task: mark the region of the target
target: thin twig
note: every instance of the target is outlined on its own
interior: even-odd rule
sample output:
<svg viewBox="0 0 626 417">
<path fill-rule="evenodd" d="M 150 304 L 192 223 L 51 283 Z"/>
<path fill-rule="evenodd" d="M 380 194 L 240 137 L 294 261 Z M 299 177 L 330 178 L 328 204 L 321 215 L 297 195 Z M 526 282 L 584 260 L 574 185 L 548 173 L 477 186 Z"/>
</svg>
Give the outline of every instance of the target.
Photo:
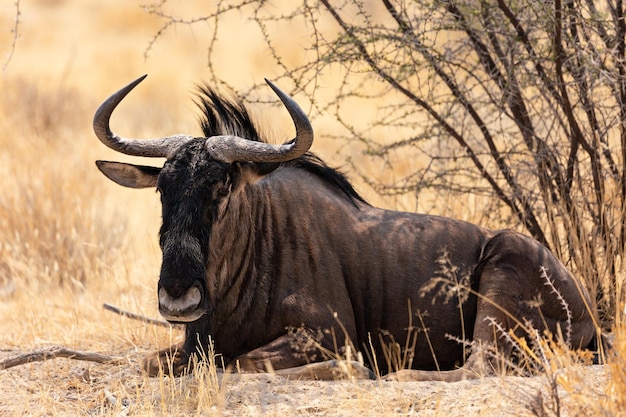
<svg viewBox="0 0 626 417">
<path fill-rule="evenodd" d="M 141 322 L 155 325 L 165 327 L 170 327 L 178 329 L 184 329 L 184 326 L 179 324 L 173 324 L 163 321 L 146 317 L 138 314 L 119 309 L 119 308 L 111 305 L 107 303 L 103 303 L 103 308 L 107 310 L 115 313 L 125 317 L 140 321 Z"/>
<path fill-rule="evenodd" d="M 18 30 L 20 22 L 20 0 L 16 0 L 15 3 L 16 10 L 14 28 L 10 31 L 13 33 L 13 37 L 9 54 L 3 65 L 3 71 L 5 71 L 12 58 L 14 54 L 17 41 L 18 37 Z"/>
<path fill-rule="evenodd" d="M 94 362 L 104 364 L 122 364 L 126 362 L 124 359 L 98 353 L 77 351 L 61 346 L 51 347 L 18 355 L 0 362 L 0 370 L 2 370 L 29 363 L 43 361 L 58 358 L 64 358 L 77 360 Z"/>
</svg>

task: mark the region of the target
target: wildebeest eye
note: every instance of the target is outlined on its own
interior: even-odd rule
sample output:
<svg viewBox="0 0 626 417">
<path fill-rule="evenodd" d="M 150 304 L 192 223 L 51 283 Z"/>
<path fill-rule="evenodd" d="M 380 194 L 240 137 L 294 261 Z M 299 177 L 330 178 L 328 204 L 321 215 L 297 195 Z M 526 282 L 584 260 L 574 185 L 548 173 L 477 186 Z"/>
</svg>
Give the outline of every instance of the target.
<svg viewBox="0 0 626 417">
<path fill-rule="evenodd" d="M 230 192 L 229 188 L 227 187 L 221 187 L 217 189 L 217 197 L 226 197 Z"/>
</svg>

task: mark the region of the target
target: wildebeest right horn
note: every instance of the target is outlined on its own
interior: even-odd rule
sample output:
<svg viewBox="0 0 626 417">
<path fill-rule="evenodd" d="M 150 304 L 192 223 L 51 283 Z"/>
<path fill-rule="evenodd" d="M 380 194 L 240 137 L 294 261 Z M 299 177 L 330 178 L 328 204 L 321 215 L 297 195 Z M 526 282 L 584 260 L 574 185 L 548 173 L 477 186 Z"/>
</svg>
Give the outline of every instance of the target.
<svg viewBox="0 0 626 417">
<path fill-rule="evenodd" d="M 107 146 L 119 152 L 133 156 L 156 157 L 166 157 L 184 143 L 193 139 L 193 137 L 188 135 L 177 135 L 161 138 L 142 140 L 132 139 L 120 137 L 111 131 L 109 124 L 110 117 L 113 111 L 126 95 L 144 79 L 148 75 L 145 75 L 135 80 L 112 95 L 101 104 L 94 115 L 93 126 L 94 131 L 99 140 Z"/>
<path fill-rule="evenodd" d="M 235 136 L 224 135 L 207 138 L 206 146 L 213 157 L 228 162 L 240 161 L 263 162 L 280 162 L 295 159 L 308 151 L 312 144 L 314 136 L 312 127 L 308 118 L 297 102 L 270 81 L 265 79 L 267 83 L 278 96 L 289 113 L 294 123 L 296 131 L 296 137 L 287 143 L 280 145 L 275 145 L 249 140 Z"/>
</svg>

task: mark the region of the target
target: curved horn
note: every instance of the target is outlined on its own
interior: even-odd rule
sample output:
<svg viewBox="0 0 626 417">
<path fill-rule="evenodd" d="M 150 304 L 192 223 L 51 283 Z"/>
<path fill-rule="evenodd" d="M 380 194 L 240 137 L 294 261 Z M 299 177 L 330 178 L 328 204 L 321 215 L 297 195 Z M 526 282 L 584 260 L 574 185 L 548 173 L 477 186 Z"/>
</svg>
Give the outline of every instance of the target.
<svg viewBox="0 0 626 417">
<path fill-rule="evenodd" d="M 242 161 L 261 162 L 281 162 L 295 159 L 308 151 L 312 144 L 314 136 L 312 127 L 308 118 L 297 102 L 266 78 L 266 82 L 278 96 L 289 113 L 294 123 L 296 131 L 296 137 L 283 145 L 275 145 L 249 140 L 235 136 L 224 135 L 207 138 L 206 146 L 212 156 L 226 162 Z"/>
<path fill-rule="evenodd" d="M 99 140 L 107 146 L 119 152 L 133 156 L 156 157 L 166 157 L 181 145 L 194 137 L 185 135 L 177 135 L 161 138 L 141 140 L 120 137 L 111 131 L 109 124 L 110 118 L 112 113 L 117 106 L 131 90 L 139 84 L 148 75 L 143 75 L 118 91 L 112 95 L 101 104 L 94 115 L 93 126 L 94 131 Z"/>
</svg>

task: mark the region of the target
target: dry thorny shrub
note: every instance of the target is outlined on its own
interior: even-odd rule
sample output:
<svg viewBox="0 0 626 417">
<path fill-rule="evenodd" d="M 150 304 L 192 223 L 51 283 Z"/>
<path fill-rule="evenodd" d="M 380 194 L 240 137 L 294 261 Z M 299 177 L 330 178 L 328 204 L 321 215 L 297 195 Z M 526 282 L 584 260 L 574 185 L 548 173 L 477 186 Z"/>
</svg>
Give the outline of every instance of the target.
<svg viewBox="0 0 626 417">
<path fill-rule="evenodd" d="M 528 410 L 537 416 L 564 416 L 563 396 L 572 397 L 580 415 L 597 415 L 612 416 L 624 409 L 622 398 L 626 388 L 626 379 L 621 365 L 623 361 L 623 330 L 617 332 L 617 342 L 611 349 L 599 342 L 597 352 L 586 350 L 574 350 L 570 347 L 572 318 L 569 306 L 549 275 L 546 269 L 542 267 L 538 272 L 559 301 L 567 318 L 564 327 L 557 329 L 557 335 L 547 331 L 540 333 L 531 322 L 524 320 L 522 333 L 506 328 L 491 318 L 490 324 L 503 342 L 513 349 L 511 354 L 505 355 L 496 346 L 480 345 L 468 340 L 457 340 L 467 346 L 468 350 L 480 349 L 507 374 L 526 376 L 537 375 L 541 376 L 544 382 L 542 388 L 531 394 L 520 391 L 522 401 L 526 402 Z M 423 294 L 431 293 L 434 302 L 438 299 L 448 302 L 457 299 L 460 303 L 470 295 L 484 297 L 469 287 L 466 274 L 459 276 L 459 269 L 450 264 L 447 254 L 443 253 L 439 261 L 441 267 L 439 276 L 434 278 L 424 288 Z M 609 363 L 613 373 L 608 392 L 594 386 L 588 382 L 585 367 L 598 360 L 602 363 Z M 600 340 L 604 337 L 596 322 L 597 335 Z M 532 303 L 532 307 L 539 308 L 541 304 L 540 299 Z M 424 333 L 428 329 L 419 329 Z"/>
</svg>

